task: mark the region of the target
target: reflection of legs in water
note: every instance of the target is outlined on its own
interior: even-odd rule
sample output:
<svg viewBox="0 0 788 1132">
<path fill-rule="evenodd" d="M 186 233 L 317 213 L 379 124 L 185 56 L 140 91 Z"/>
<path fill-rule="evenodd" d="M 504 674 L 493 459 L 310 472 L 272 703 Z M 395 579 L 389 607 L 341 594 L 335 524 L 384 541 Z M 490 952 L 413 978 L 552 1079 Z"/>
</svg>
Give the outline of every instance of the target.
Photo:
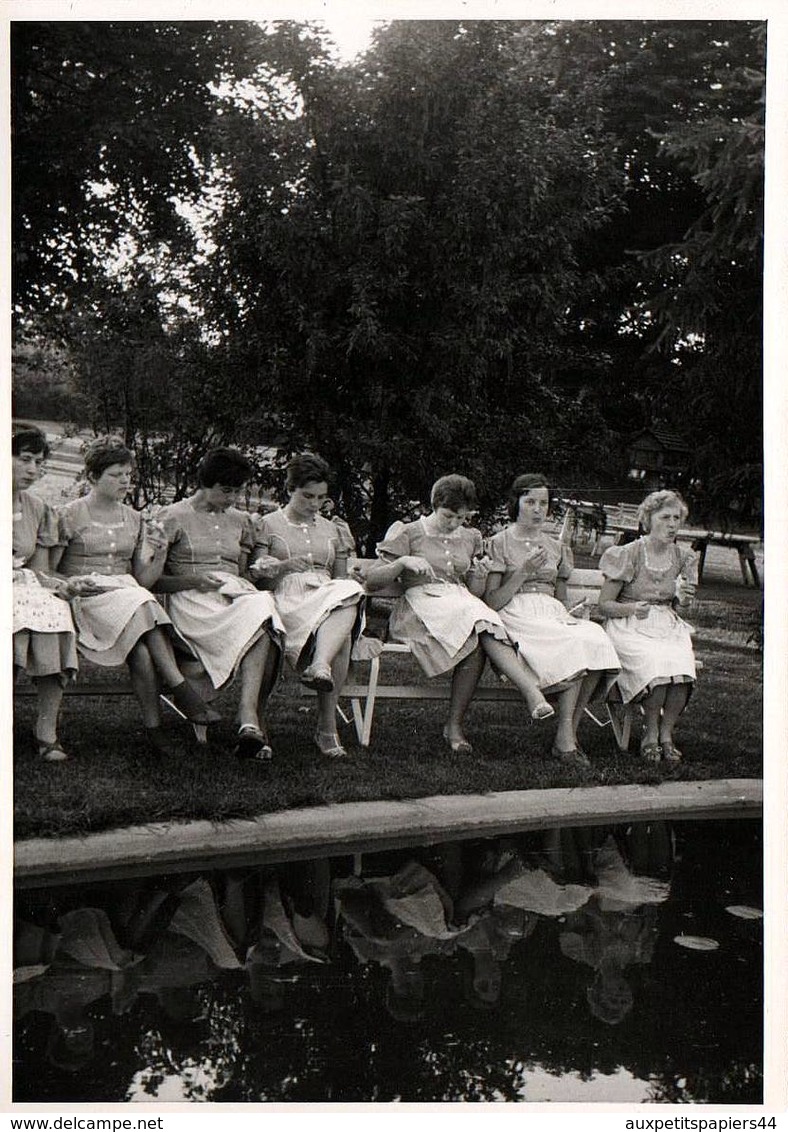
<svg viewBox="0 0 788 1132">
<path fill-rule="evenodd" d="M 424 984 L 423 975 L 418 963 L 406 956 L 392 956 L 384 964 L 391 972 L 391 981 L 386 990 L 386 1009 L 393 1018 L 400 1021 L 413 1021 L 419 1018 L 423 1013 Z"/>
</svg>

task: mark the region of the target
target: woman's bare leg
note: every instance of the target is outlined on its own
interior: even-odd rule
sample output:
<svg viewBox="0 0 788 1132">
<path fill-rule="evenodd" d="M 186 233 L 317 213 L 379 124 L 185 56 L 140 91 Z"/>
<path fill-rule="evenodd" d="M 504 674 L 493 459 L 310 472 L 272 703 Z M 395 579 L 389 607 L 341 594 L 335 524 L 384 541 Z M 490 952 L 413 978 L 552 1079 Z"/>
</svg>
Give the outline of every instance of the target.
<svg viewBox="0 0 788 1132">
<path fill-rule="evenodd" d="M 55 743 L 58 737 L 57 732 L 59 716 L 64 691 L 62 681 L 58 674 L 34 678 L 37 700 L 37 712 L 35 728 L 35 737 L 41 742 L 46 744 Z"/>
<path fill-rule="evenodd" d="M 526 700 L 531 714 L 542 705 L 549 707 L 538 685 L 536 675 L 512 646 L 487 633 L 481 633 L 479 638 L 481 646 L 496 668 L 506 676 L 518 689 Z"/>
<path fill-rule="evenodd" d="M 444 732 L 447 739 L 451 744 L 466 742 L 463 730 L 463 723 L 465 714 L 474 694 L 485 665 L 485 654 L 478 645 L 473 651 L 456 665 L 453 672 L 447 724 Z"/>
<path fill-rule="evenodd" d="M 159 693 L 156 670 L 152 657 L 143 639 L 141 639 L 133 646 L 127 658 L 133 689 L 141 706 L 144 726 L 149 729 L 161 726 L 161 714 L 159 704 Z"/>
<path fill-rule="evenodd" d="M 683 712 L 687 705 L 691 685 L 686 683 L 666 685 L 665 699 L 659 726 L 659 742 L 673 742 L 673 730 L 678 719 Z"/>
<path fill-rule="evenodd" d="M 330 664 L 334 688 L 333 692 L 318 692 L 317 731 L 322 734 L 335 736 L 337 731 L 336 714 L 339 695 L 346 680 L 350 661 L 351 645 L 350 636 L 346 635 Z"/>
<path fill-rule="evenodd" d="M 339 607 L 332 611 L 319 627 L 315 635 L 315 646 L 310 666 L 325 668 L 330 668 L 334 659 L 343 648 L 344 644 L 350 640 L 350 636 L 356 621 L 358 611 L 356 605 Z"/>
<path fill-rule="evenodd" d="M 268 663 L 271 646 L 271 640 L 267 632 L 250 647 L 239 664 L 240 688 L 239 702 L 236 716 L 239 727 L 247 726 L 257 728 L 265 733 L 265 720 L 261 710 L 261 694 L 269 667 Z"/>
</svg>

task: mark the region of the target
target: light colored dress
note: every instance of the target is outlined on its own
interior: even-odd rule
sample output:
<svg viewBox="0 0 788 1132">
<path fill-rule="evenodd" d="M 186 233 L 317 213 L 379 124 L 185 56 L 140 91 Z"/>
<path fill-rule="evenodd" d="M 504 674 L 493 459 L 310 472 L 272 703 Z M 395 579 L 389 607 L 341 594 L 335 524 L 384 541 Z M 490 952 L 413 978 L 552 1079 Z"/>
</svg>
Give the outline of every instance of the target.
<svg viewBox="0 0 788 1132">
<path fill-rule="evenodd" d="M 214 688 L 218 689 L 233 679 L 243 658 L 252 646 L 266 633 L 281 651 L 284 628 L 271 594 L 258 591 L 252 582 L 239 576 L 239 560 L 242 554 L 250 554 L 254 544 L 254 530 L 250 515 L 234 508 L 213 512 L 196 509 L 187 498 L 159 509 L 155 519 L 163 525 L 169 544 L 164 570 L 166 575 L 221 573 L 226 578 L 220 590 L 204 592 L 192 589 L 167 594 L 167 607 L 176 630 L 202 664 Z"/>
<path fill-rule="evenodd" d="M 479 634 L 486 631 L 502 641 L 508 641 L 507 632 L 499 615 L 468 590 L 465 579 L 474 559 L 481 557 L 483 549 L 482 536 L 478 530 L 461 527 L 446 535 L 431 535 L 421 518 L 411 523 L 395 522 L 377 548 L 379 559 L 390 563 L 403 556 L 417 555 L 426 559 L 438 577 L 437 582 L 424 581 L 406 571 L 399 576 L 406 592 L 395 602 L 389 621 L 391 637 L 407 642 L 424 672 L 431 678 L 451 670 L 477 647 Z"/>
<path fill-rule="evenodd" d="M 350 550 L 341 527 L 317 514 L 314 523 L 295 523 L 289 520 L 283 508 L 259 518 L 256 525 L 255 544 L 256 555 L 274 557 L 281 561 L 299 557 L 308 559 L 311 569 L 285 574 L 276 581 L 274 592 L 277 609 L 285 627 L 287 660 L 297 671 L 301 671 L 311 663 L 316 631 L 334 609 L 357 605 L 357 615 L 351 638 L 356 641 L 364 626 L 364 589 L 353 579 L 333 579 L 331 575 L 337 549 Z"/>
<path fill-rule="evenodd" d="M 655 570 L 647 564 L 645 539 L 641 538 L 631 543 L 607 548 L 598 564 L 607 579 L 624 582 L 617 600 L 623 602 L 647 601 L 652 604 L 648 616 L 640 620 L 634 616 L 607 619 L 606 629 L 621 662 L 621 671 L 616 679 L 624 704 L 639 699 L 660 684 L 694 682 L 696 673 L 690 626 L 679 617 L 671 606 L 678 576 L 688 577 L 694 572 L 696 559 L 693 552 L 673 544 L 670 565 Z"/>
<path fill-rule="evenodd" d="M 21 491 L 19 511 L 13 514 L 12 540 L 13 562 L 13 664 L 33 678 L 58 675 L 64 680 L 75 674 L 78 666 L 75 631 L 69 603 L 57 597 L 42 585 L 34 571 L 25 567 L 39 546 L 49 549 L 58 544 L 58 525 L 56 515 L 44 501 L 27 491 Z"/>
<path fill-rule="evenodd" d="M 61 574 L 69 578 L 89 575 L 105 587 L 105 592 L 71 599 L 72 614 L 78 631 L 78 648 L 83 655 L 100 666 L 114 666 L 122 664 L 141 637 L 156 626 L 170 626 L 170 619 L 154 596 L 137 582 L 132 573 L 132 557 L 145 538 L 142 516 L 130 506 L 118 503 L 118 522 L 95 521 L 85 498 L 80 498 L 60 508 L 58 542 L 65 547 L 58 569 Z"/>
<path fill-rule="evenodd" d="M 536 546 L 544 547 L 549 560 L 538 572 L 528 578 L 499 613 L 509 635 L 523 658 L 534 671 L 541 691 L 559 691 L 573 680 L 593 671 L 618 672 L 620 665 L 609 638 L 601 626 L 593 622 L 573 617 L 554 595 L 557 581 L 570 575 L 574 565 L 571 549 L 543 533 L 530 541 L 520 537 L 509 527 L 489 539 L 488 552 L 492 563 L 491 572 L 505 576 L 521 566 Z"/>
</svg>

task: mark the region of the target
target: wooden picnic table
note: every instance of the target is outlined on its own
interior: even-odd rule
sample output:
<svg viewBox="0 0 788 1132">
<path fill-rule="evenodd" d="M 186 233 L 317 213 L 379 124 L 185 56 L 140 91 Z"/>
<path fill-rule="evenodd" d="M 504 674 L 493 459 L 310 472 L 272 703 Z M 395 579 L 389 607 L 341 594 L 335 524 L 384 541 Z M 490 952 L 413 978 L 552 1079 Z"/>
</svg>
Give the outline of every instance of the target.
<svg viewBox="0 0 788 1132">
<path fill-rule="evenodd" d="M 705 528 L 683 528 L 677 537 L 682 541 L 691 543 L 692 549 L 698 552 L 698 582 L 702 582 L 706 556 L 709 546 L 726 547 L 737 551 L 742 578 L 745 585 L 752 583 L 757 589 L 761 586 L 755 555 L 755 546 L 762 541 L 759 533 L 738 533 L 712 530 Z M 605 507 L 608 531 L 630 532 L 638 530 L 636 505 L 619 504 Z"/>
</svg>

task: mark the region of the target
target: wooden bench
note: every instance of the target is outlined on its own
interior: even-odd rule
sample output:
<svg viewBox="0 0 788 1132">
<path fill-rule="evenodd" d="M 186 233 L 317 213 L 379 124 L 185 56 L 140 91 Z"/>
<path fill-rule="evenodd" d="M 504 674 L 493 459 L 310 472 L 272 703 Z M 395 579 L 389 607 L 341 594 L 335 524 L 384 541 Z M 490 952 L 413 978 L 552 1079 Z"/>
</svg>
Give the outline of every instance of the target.
<svg viewBox="0 0 788 1132">
<path fill-rule="evenodd" d="M 362 648 L 355 648 L 351 674 L 341 693 L 341 698 L 350 699 L 353 723 L 359 745 L 369 747 L 376 703 L 381 700 L 448 700 L 451 688 L 449 683 L 407 683 L 387 684 L 381 682 L 381 665 L 386 656 L 411 654 L 407 643 L 384 641 L 365 649 L 363 645 L 375 638 L 362 638 Z M 575 568 L 566 582 L 570 607 L 581 602 L 586 602 L 585 616 L 593 617 L 604 577 L 600 570 Z M 610 699 L 604 702 L 605 717 L 601 718 L 587 707 L 585 712 L 600 728 L 610 725 L 620 750 L 628 750 L 635 705 L 625 705 Z M 474 702 L 506 702 L 522 704 L 521 694 L 500 677 L 493 686 L 480 685 L 474 695 Z M 395 599 L 402 591 L 392 587 L 373 591 L 369 596 L 374 599 Z M 357 565 L 363 575 L 376 560 L 350 559 L 350 565 Z M 368 676 L 364 682 L 352 677 L 362 664 L 369 664 Z M 305 695 L 315 694 L 304 688 Z M 378 655 L 365 656 L 370 651 Z"/>
</svg>

